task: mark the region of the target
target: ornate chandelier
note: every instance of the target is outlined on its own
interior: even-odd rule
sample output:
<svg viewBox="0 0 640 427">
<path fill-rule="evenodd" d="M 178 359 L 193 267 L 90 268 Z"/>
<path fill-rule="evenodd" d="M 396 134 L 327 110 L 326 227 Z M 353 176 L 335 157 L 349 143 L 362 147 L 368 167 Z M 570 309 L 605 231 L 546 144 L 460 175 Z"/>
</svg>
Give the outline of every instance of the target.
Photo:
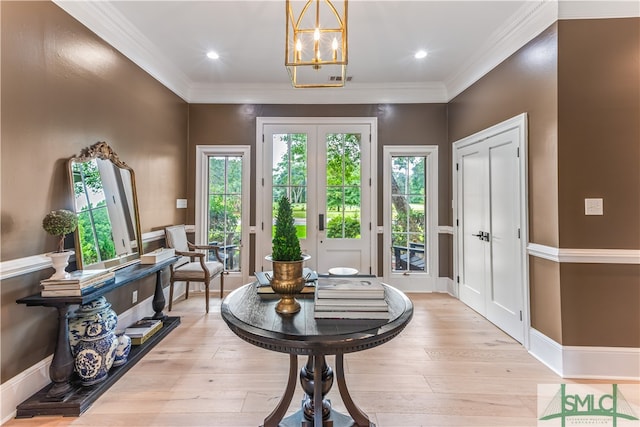
<svg viewBox="0 0 640 427">
<path fill-rule="evenodd" d="M 316 0 L 300 1 L 286 0 L 286 32 L 285 63 L 294 87 L 299 88 L 342 87 L 346 79 L 346 68 L 348 61 L 347 30 L 347 0 L 339 2 L 326 0 Z M 343 3 L 342 15 L 333 3 Z"/>
</svg>

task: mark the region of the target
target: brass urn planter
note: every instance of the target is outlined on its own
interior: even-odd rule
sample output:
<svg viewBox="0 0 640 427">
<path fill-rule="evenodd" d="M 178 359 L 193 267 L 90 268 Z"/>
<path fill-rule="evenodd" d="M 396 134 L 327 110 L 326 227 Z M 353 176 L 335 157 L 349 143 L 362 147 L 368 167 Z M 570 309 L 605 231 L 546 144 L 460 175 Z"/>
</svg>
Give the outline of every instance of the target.
<svg viewBox="0 0 640 427">
<path fill-rule="evenodd" d="M 294 314 L 301 310 L 299 302 L 295 299 L 295 295 L 301 292 L 305 284 L 306 280 L 303 276 L 303 265 L 306 260 L 310 259 L 309 255 L 303 254 L 302 259 L 295 261 L 274 261 L 270 255 L 265 257 L 267 260 L 272 262 L 273 271 L 273 275 L 270 279 L 270 283 L 273 291 L 281 297 L 275 309 L 277 313 L 285 315 Z"/>
</svg>

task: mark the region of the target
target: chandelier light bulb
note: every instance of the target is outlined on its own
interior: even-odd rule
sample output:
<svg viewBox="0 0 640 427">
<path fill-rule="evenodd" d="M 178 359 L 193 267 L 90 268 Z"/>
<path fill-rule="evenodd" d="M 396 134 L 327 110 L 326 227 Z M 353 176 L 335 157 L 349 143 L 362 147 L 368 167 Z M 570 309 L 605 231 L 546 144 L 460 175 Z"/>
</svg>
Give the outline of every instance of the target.
<svg viewBox="0 0 640 427">
<path fill-rule="evenodd" d="M 297 39 L 295 49 L 296 49 L 295 54 L 295 60 L 299 62 L 301 60 L 302 44 L 300 39 Z"/>
<path fill-rule="evenodd" d="M 320 37 L 320 31 L 318 27 L 316 27 L 314 33 L 314 41 L 319 41 Z"/>
<path fill-rule="evenodd" d="M 428 54 L 427 53 L 425 50 L 420 50 L 416 52 L 414 56 L 417 59 L 421 59 L 427 57 Z"/>
</svg>

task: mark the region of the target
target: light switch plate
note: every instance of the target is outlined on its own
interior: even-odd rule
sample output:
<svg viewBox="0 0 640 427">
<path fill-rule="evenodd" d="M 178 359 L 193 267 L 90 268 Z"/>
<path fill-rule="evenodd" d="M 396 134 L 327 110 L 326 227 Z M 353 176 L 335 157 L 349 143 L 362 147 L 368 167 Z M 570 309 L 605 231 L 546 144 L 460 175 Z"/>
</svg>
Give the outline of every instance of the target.
<svg viewBox="0 0 640 427">
<path fill-rule="evenodd" d="M 177 199 L 176 202 L 176 208 L 180 209 L 185 208 L 187 208 L 187 199 Z"/>
<path fill-rule="evenodd" d="M 585 215 L 603 215 L 603 198 L 585 198 Z"/>
</svg>

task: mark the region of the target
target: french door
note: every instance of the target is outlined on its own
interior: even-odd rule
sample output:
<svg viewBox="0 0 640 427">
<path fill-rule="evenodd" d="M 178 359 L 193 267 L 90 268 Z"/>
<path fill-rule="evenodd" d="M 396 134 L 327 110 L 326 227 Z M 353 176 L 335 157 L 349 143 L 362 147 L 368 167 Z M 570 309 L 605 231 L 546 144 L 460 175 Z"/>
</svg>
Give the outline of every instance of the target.
<svg viewBox="0 0 640 427">
<path fill-rule="evenodd" d="M 455 230 L 458 292 L 461 300 L 520 342 L 524 341 L 524 321 L 527 314 L 527 282 L 525 248 L 526 234 L 525 181 L 524 154 L 524 120 L 521 116 L 514 120 L 454 144 L 456 207 Z"/>
<path fill-rule="evenodd" d="M 371 204 L 372 190 L 371 169 L 371 118 L 365 121 L 338 119 L 323 119 L 287 120 L 283 123 L 270 123 L 264 118 L 265 123 L 259 123 L 262 163 L 262 172 L 259 178 L 259 201 L 262 205 L 257 248 L 256 270 L 270 270 L 271 266 L 263 257 L 271 253 L 271 243 L 274 220 L 274 208 L 278 199 L 284 195 L 290 199 L 294 213 L 294 219 L 303 252 L 312 256 L 305 264 L 323 274 L 333 267 L 352 267 L 364 274 L 373 273 L 372 248 L 373 224 Z"/>
</svg>

